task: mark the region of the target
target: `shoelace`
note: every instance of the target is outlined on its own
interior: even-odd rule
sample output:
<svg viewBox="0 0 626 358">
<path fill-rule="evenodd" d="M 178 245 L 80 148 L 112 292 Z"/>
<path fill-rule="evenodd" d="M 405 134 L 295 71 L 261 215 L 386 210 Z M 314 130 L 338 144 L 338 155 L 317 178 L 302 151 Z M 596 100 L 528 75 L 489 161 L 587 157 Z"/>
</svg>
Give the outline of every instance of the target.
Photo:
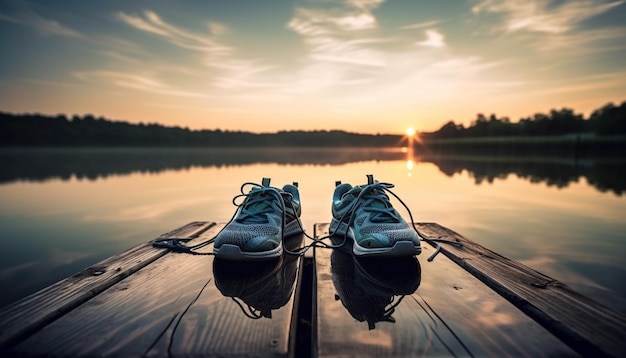
<svg viewBox="0 0 626 358">
<path fill-rule="evenodd" d="M 400 222 L 397 211 L 393 208 L 385 191 L 388 191 L 395 186 L 389 183 L 381 183 L 379 182 L 362 187 L 358 195 L 350 204 L 351 208 L 346 212 L 351 214 L 348 221 L 348 225 L 351 223 L 358 208 L 362 207 L 363 211 L 372 212 L 371 220 L 374 222 L 385 223 L 396 223 Z"/>
<path fill-rule="evenodd" d="M 285 222 L 284 218 L 285 208 L 285 200 L 284 196 L 291 198 L 291 193 L 280 193 L 277 189 L 250 182 L 246 182 L 241 185 L 240 190 L 241 194 L 236 195 L 232 200 L 233 206 L 242 207 L 241 216 L 237 217 L 238 209 L 226 224 L 224 228 L 234 220 L 239 218 L 243 221 L 262 223 L 266 222 L 266 216 L 262 214 L 277 210 L 283 213 L 283 231 Z M 187 253 L 198 255 L 215 255 L 212 253 L 204 252 L 195 251 L 214 242 L 217 235 L 210 239 L 192 246 L 185 245 L 193 238 L 178 238 L 156 239 L 151 242 L 152 246 L 158 248 L 166 248 L 176 252 Z M 274 202 L 269 202 L 268 197 L 262 194 L 270 195 L 278 201 L 278 205 Z M 253 187 L 248 192 L 244 190 L 249 186 Z M 242 198 L 241 204 L 237 201 Z M 286 200 L 291 203 L 293 200 Z"/>
<path fill-rule="evenodd" d="M 390 183 L 377 182 L 362 187 L 359 193 L 350 205 L 354 206 L 343 215 L 339 221 L 344 222 L 348 213 L 348 223 L 353 220 L 358 203 L 362 200 L 367 199 L 362 205 L 367 205 L 365 209 L 375 212 L 380 217 L 397 215 L 397 210 L 394 214 L 391 205 L 387 208 L 372 206 L 372 200 L 385 201 L 389 204 L 389 197 L 384 193 L 389 193 L 399 201 L 406 210 L 410 218 L 411 225 L 420 239 L 435 246 L 435 251 L 426 261 L 432 262 L 441 250 L 440 242 L 459 247 L 463 247 L 461 243 L 449 240 L 430 238 L 424 235 L 416 228 L 412 214 L 408 207 L 397 194 L 390 190 L 394 185 Z M 233 204 L 238 207 L 244 204 L 253 190 L 247 192 L 243 191 L 248 185 L 258 190 L 271 189 L 272 193 L 276 194 L 279 204 L 278 208 L 283 214 L 283 233 L 284 229 L 287 209 L 296 212 L 290 193 L 280 192 L 274 188 L 269 188 L 253 182 L 245 182 L 240 189 L 241 193 L 233 198 Z M 154 239 L 151 245 L 158 248 L 167 248 L 174 251 L 200 255 L 213 255 L 213 253 L 203 253 L 195 251 L 214 242 L 215 237 L 193 246 L 187 246 L 185 243 L 193 239 L 187 238 Z M 302 256 L 310 249 L 314 247 L 334 249 L 342 247 L 346 242 L 346 236 L 340 244 L 329 244 L 323 241 L 333 237 L 337 232 L 330 232 L 327 236 L 317 237 L 311 237 L 302 227 L 300 221 L 297 221 L 301 231 L 312 242 L 294 251 L 284 248 L 282 249 L 288 254 Z M 237 218 L 237 211 L 224 227 Z M 248 214 L 252 217 L 264 211 L 255 211 Z M 238 204 L 237 200 L 243 196 L 244 200 Z M 376 194 L 367 194 L 376 189 Z"/>
<path fill-rule="evenodd" d="M 239 302 L 239 300 L 244 301 L 235 297 L 231 297 L 231 298 L 239 307 L 245 316 L 252 319 L 260 319 L 264 317 L 269 318 L 271 318 L 271 310 L 265 310 L 265 311 L 257 309 L 248 304 L 244 302 L 247 309 L 245 308 L 243 303 Z"/>
<path fill-rule="evenodd" d="M 233 198 L 233 203 L 237 206 L 241 207 L 240 215 L 235 218 L 236 222 L 247 223 L 255 223 L 260 224 L 268 222 L 265 214 L 285 211 L 280 209 L 285 207 L 283 195 L 274 188 L 268 187 L 253 188 L 248 194 L 239 194 Z M 245 197 L 244 201 L 240 204 L 236 204 L 237 198 Z M 291 194 L 283 193 L 288 195 L 291 196 Z"/>
<path fill-rule="evenodd" d="M 267 222 L 266 216 L 261 214 L 272 212 L 276 210 L 283 213 L 282 228 L 282 232 L 284 232 L 287 215 L 292 219 L 297 219 L 297 210 L 293 201 L 293 197 L 291 193 L 280 191 L 275 188 L 265 186 L 251 182 L 244 182 L 240 188 L 240 194 L 236 195 L 232 200 L 233 205 L 239 207 L 245 204 L 241 211 L 242 214 L 238 217 L 237 214 L 240 210 L 236 210 L 232 217 L 224 226 L 224 228 L 234 220 L 239 218 L 243 221 L 262 223 Z M 152 246 L 158 248 L 166 248 L 176 252 L 187 253 L 197 255 L 215 255 L 211 252 L 197 252 L 197 250 L 214 242 L 218 234 L 212 238 L 192 246 L 185 245 L 193 238 L 178 238 L 156 239 L 151 242 Z M 329 245 L 321 242 L 321 239 L 315 238 L 306 233 L 299 220 L 298 221 L 299 228 L 306 237 L 314 242 L 295 251 L 291 251 L 284 247 L 282 250 L 289 254 L 301 256 L 312 247 L 317 246 L 326 247 Z M 270 201 L 261 194 L 268 194 L 275 198 L 278 202 Z M 249 186 L 253 187 L 248 191 L 244 190 Z M 239 204 L 237 200 L 244 198 Z"/>
<path fill-rule="evenodd" d="M 410 218 L 410 222 L 413 229 L 421 240 L 429 243 L 435 246 L 435 252 L 426 260 L 431 263 L 441 250 L 439 243 L 444 243 L 460 247 L 463 245 L 459 242 L 448 240 L 430 238 L 424 235 L 416 228 L 412 214 L 405 202 L 396 194 L 391 189 L 395 187 L 392 183 L 376 182 L 363 186 L 356 198 L 350 204 L 351 208 L 340 217 L 339 221 L 348 223 L 348 225 L 353 222 L 357 207 L 364 206 L 363 210 L 375 212 L 378 217 L 385 216 L 397 219 L 397 212 L 391 206 L 384 208 L 371 205 L 373 200 L 383 201 L 385 204 L 389 203 L 389 197 L 384 193 L 389 193 L 399 201 L 406 210 Z M 337 248 L 343 246 L 346 242 L 347 233 L 344 233 L 344 239 L 340 244 L 325 246 L 328 247 Z M 329 238 L 337 234 L 335 231 L 326 236 L 317 240 Z M 373 191 L 377 191 L 373 194 L 368 194 Z"/>
<path fill-rule="evenodd" d="M 400 304 L 403 299 L 404 299 L 405 295 L 401 295 L 396 301 L 395 297 L 396 299 L 396 296 L 393 296 L 390 302 L 389 308 L 386 308 L 386 309 L 383 316 L 386 317 L 391 317 L 391 315 L 395 312 L 395 308 Z"/>
</svg>

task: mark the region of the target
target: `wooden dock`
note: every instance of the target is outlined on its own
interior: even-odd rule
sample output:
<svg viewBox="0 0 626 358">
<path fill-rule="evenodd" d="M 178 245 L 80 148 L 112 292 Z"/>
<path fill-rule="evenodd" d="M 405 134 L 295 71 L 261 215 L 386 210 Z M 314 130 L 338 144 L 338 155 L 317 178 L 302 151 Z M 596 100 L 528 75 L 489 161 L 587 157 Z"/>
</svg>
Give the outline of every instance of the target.
<svg viewBox="0 0 626 358">
<path fill-rule="evenodd" d="M 186 254 L 154 247 L 148 242 L 105 260 L 13 304 L 0 311 L 0 356 L 123 356 L 293 356 L 300 357 L 375 356 L 550 357 L 559 356 L 626 357 L 626 316 L 577 293 L 558 281 L 498 254 L 438 224 L 420 223 L 418 227 L 427 237 L 456 241 L 459 246 L 442 244 L 441 253 L 431 263 L 425 260 L 435 249 L 426 243 L 419 258 L 383 259 L 357 259 L 343 251 L 318 248 L 301 257 L 285 254 L 280 259 L 261 263 L 230 263 L 207 256 Z M 190 245 L 211 239 L 225 225 L 209 222 L 192 222 L 159 238 L 191 238 Z M 295 248 L 307 243 L 303 234 L 285 239 L 285 247 Z M 313 232 L 318 238 L 327 234 L 328 224 L 316 224 Z M 210 244 L 199 251 L 212 252 Z"/>
</svg>

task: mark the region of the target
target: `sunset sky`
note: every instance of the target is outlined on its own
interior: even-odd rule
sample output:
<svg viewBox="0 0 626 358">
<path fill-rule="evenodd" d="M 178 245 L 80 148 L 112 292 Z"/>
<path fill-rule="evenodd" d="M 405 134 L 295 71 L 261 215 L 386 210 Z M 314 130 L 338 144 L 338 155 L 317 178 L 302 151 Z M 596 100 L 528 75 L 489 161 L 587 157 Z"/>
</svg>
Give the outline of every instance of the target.
<svg viewBox="0 0 626 358">
<path fill-rule="evenodd" d="M 626 0 L 475 0 L 441 1 L 393 0 L 219 0 L 173 1 L 169 0 L 101 1 L 0 1 L 0 112 L 104 116 L 110 119 L 208 129 L 272 132 L 279 130 L 337 129 L 371 133 L 399 133 L 412 126 L 419 131 L 434 131 L 450 119 L 467 125 L 480 113 L 519 118 L 566 107 L 586 115 L 609 102 L 620 103 L 626 99 Z"/>
</svg>

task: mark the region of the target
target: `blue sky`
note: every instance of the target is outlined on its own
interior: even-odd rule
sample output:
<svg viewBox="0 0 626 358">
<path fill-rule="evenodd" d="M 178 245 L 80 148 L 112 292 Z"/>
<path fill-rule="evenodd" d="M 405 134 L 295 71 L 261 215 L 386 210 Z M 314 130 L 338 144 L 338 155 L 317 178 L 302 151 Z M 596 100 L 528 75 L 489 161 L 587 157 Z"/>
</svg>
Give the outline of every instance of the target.
<svg viewBox="0 0 626 358">
<path fill-rule="evenodd" d="M 298 129 L 340 129 L 359 132 L 400 133 L 410 126 L 422 131 L 434 131 L 450 119 L 467 125 L 480 113 L 511 117 L 512 121 L 541 112 L 567 107 L 585 115 L 609 102 L 620 103 L 626 99 L 626 9 L 625 0 L 478 0 L 456 1 L 375 0 L 282 0 L 172 1 L 161 0 L 117 1 L 0 1 L 0 110 L 9 112 L 91 114 L 112 119 L 210 129 L 248 130 L 258 132 Z"/>
</svg>

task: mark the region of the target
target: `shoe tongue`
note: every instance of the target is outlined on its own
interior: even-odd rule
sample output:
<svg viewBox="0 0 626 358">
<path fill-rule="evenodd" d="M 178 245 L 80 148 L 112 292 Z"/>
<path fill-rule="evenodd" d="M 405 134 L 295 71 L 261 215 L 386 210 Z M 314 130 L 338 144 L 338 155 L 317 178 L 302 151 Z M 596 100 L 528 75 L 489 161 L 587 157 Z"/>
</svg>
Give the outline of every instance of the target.
<svg viewBox="0 0 626 358">
<path fill-rule="evenodd" d="M 343 199 L 349 196 L 351 196 L 354 198 L 358 197 L 362 189 L 360 186 L 355 186 L 341 196 L 341 199 Z"/>
<path fill-rule="evenodd" d="M 374 189 L 370 192 L 372 195 L 368 197 L 368 202 L 367 206 L 371 208 L 389 209 L 392 207 L 386 196 L 383 191 L 378 189 Z M 371 218 L 373 222 L 393 223 L 397 223 L 398 220 L 392 210 L 391 211 L 386 210 L 382 212 L 377 213 Z"/>
<path fill-rule="evenodd" d="M 386 208 L 390 206 L 387 200 L 383 200 L 386 196 L 382 190 L 374 188 L 375 189 L 371 189 L 368 193 L 366 193 L 371 200 L 368 206 L 380 208 Z"/>
<path fill-rule="evenodd" d="M 268 204 L 264 201 L 257 201 L 253 203 L 246 205 L 246 209 L 250 211 L 262 211 L 268 207 Z M 249 198 L 254 197 L 261 195 L 262 196 L 267 194 L 262 192 L 260 189 L 252 189 L 249 193 Z"/>
<path fill-rule="evenodd" d="M 259 212 L 264 210 L 267 206 L 268 205 L 263 202 L 257 202 L 259 203 L 255 203 L 247 207 L 248 210 L 255 212 Z"/>
<path fill-rule="evenodd" d="M 382 208 L 387 208 L 388 206 L 386 202 L 381 200 L 373 199 L 369 205 L 369 206 L 373 207 Z"/>
</svg>

